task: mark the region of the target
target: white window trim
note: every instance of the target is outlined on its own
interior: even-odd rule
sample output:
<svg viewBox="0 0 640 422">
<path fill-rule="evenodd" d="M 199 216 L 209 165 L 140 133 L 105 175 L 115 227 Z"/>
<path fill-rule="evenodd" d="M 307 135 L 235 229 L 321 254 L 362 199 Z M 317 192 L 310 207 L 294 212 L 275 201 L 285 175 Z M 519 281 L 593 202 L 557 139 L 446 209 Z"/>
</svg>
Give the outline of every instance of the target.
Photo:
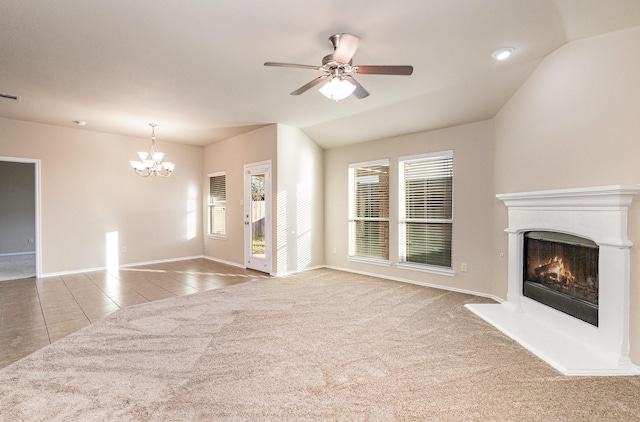
<svg viewBox="0 0 640 422">
<path fill-rule="evenodd" d="M 371 258 L 356 256 L 349 255 L 347 259 L 351 262 L 356 262 L 375 265 L 386 267 L 390 267 L 391 265 L 390 261 L 388 260 L 379 259 Z"/>
<path fill-rule="evenodd" d="M 363 218 L 357 218 L 354 216 L 355 212 L 355 207 L 353 199 L 355 197 L 354 184 L 350 182 L 354 179 L 354 173 L 355 168 L 367 166 L 384 165 L 389 166 L 389 172 L 390 170 L 390 159 L 380 159 L 378 160 L 374 160 L 349 164 L 348 173 L 349 188 L 348 189 L 348 222 L 349 226 L 348 251 L 348 261 L 365 263 L 389 267 L 391 265 L 389 260 L 364 257 L 358 256 L 354 254 L 355 243 L 354 234 L 352 228 L 352 222 L 359 220 L 363 220 Z M 386 218 L 387 219 L 376 219 L 376 221 L 388 221 L 391 226 L 390 219 Z"/>
<path fill-rule="evenodd" d="M 397 225 L 398 229 L 398 257 L 406 256 L 406 233 L 399 228 L 408 221 L 403 216 L 406 214 L 405 205 L 404 170 L 404 162 L 418 161 L 426 159 L 433 159 L 453 157 L 453 150 L 445 150 L 436 152 L 420 154 L 408 156 L 402 156 L 398 158 L 398 206 L 399 216 Z M 455 272 L 453 268 L 453 238 L 452 240 L 452 257 L 451 268 L 435 266 L 433 265 L 408 262 L 399 260 L 395 267 L 401 269 L 450 276 L 454 276 Z M 428 223 L 437 222 L 441 222 L 453 224 L 453 218 L 450 219 L 424 219 L 423 221 Z M 455 204 L 452 200 L 452 217 L 453 217 Z"/>
<path fill-rule="evenodd" d="M 205 234 L 207 238 L 223 240 L 227 240 L 227 234 L 214 234 L 210 233 L 211 229 L 210 213 L 209 209 L 213 205 L 209 204 L 208 198 L 210 193 L 210 187 L 207 191 L 207 230 Z M 207 179 L 210 185 L 210 177 L 225 176 L 225 186 L 226 184 L 226 171 L 220 171 L 216 172 L 207 174 Z M 225 211 L 225 228 L 227 225 L 227 215 Z M 225 188 L 226 191 L 226 185 Z"/>
</svg>

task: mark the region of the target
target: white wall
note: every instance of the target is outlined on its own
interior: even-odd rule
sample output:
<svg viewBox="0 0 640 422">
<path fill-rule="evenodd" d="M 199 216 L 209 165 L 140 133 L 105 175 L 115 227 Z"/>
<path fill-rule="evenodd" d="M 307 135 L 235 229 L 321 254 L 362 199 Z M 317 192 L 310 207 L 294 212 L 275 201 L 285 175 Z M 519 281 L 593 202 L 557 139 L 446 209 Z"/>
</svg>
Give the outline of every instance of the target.
<svg viewBox="0 0 640 422">
<path fill-rule="evenodd" d="M 150 139 L 134 138 L 0 118 L 0 156 L 41 159 L 41 172 L 42 274 L 46 274 L 105 267 L 107 259 L 107 233 L 118 233 L 118 245 L 112 249 L 120 264 L 124 264 L 202 255 L 201 194 L 202 148 L 198 147 L 162 142 L 159 135 L 158 149 L 166 154 L 166 158 L 176 163 L 176 170 L 170 178 L 142 178 L 134 175 L 128 162 L 137 158 L 136 152 L 149 150 Z M 126 254 L 121 252 L 122 245 L 127 247 Z"/>
<path fill-rule="evenodd" d="M 299 271 L 324 264 L 324 182 L 323 177 L 324 151 L 300 130 L 286 125 L 278 124 L 277 141 L 278 164 L 277 169 L 278 176 L 277 195 L 277 228 L 274 232 L 277 238 L 277 270 L 279 274 Z"/>
<path fill-rule="evenodd" d="M 325 262 L 330 266 L 355 271 L 378 274 L 391 278 L 434 284 L 451 288 L 491 294 L 491 258 L 492 226 L 486 222 L 492 220 L 494 199 L 493 194 L 493 124 L 490 120 L 440 130 L 420 133 L 331 149 L 325 152 Z M 398 257 L 398 157 L 435 152 L 453 149 L 454 158 L 453 268 L 456 274 L 452 277 L 396 268 Z M 386 267 L 348 261 L 348 164 L 376 160 L 385 158 L 390 159 L 390 255 L 391 267 Z M 468 272 L 460 272 L 462 262 L 468 264 Z"/>
<path fill-rule="evenodd" d="M 571 43 L 549 55 L 527 81 L 495 117 L 495 193 L 501 193 L 622 184 L 640 184 L 640 53 L 640 27 Z M 637 245 L 631 248 L 631 358 L 637 366 L 640 361 L 640 196 L 631 205 L 629 216 L 629 237 Z M 494 293 L 504 298 L 507 290 L 507 260 L 498 257 L 501 252 L 506 253 L 506 235 L 502 231 L 507 225 L 507 212 L 502 202 L 495 202 L 493 263 Z"/>
</svg>

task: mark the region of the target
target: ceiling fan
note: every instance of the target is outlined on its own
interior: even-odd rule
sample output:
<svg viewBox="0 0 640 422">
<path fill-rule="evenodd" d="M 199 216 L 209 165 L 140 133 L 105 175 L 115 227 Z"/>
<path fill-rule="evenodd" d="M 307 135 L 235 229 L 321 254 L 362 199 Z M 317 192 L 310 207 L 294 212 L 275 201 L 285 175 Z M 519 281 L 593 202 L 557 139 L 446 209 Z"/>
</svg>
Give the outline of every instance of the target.
<svg viewBox="0 0 640 422">
<path fill-rule="evenodd" d="M 369 96 L 368 92 L 361 86 L 353 76 L 357 74 L 402 75 L 411 75 L 413 71 L 413 66 L 364 65 L 352 66 L 352 58 L 357 50 L 361 39 L 354 35 L 343 33 L 332 35 L 329 39 L 330 44 L 334 47 L 334 52 L 324 57 L 320 66 L 274 62 L 265 62 L 264 66 L 286 67 L 316 70 L 322 70 L 324 74 L 314 79 L 291 93 L 291 95 L 299 95 L 324 81 L 329 81 L 320 89 L 321 93 L 331 99 L 338 101 L 347 97 L 353 93 L 359 99 Z"/>
</svg>

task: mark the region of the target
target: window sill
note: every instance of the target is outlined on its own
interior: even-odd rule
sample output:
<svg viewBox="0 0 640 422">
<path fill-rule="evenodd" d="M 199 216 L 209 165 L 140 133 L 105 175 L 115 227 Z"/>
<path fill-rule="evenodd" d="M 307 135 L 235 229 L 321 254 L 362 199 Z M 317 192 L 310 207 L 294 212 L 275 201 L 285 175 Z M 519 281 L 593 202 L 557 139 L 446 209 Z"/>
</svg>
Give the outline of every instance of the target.
<svg viewBox="0 0 640 422">
<path fill-rule="evenodd" d="M 454 276 L 455 274 L 452 268 L 449 268 L 427 265 L 416 264 L 404 262 L 399 262 L 396 268 L 409 270 L 413 271 L 417 271 L 435 274 L 449 276 Z"/>
<path fill-rule="evenodd" d="M 227 240 L 227 236 L 226 235 L 208 234 L 207 233 L 206 237 L 212 239 Z"/>
<path fill-rule="evenodd" d="M 352 262 L 356 262 L 375 265 L 387 267 L 390 267 L 390 261 L 386 260 L 370 258 L 361 257 L 353 256 L 348 256 L 348 261 Z"/>
</svg>

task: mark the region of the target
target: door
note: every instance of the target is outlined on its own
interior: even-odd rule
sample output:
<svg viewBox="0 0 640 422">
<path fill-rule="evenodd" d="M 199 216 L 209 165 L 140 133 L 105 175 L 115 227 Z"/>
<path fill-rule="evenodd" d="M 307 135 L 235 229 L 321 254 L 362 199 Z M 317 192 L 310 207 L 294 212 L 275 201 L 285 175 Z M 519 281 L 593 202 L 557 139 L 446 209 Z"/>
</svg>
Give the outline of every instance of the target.
<svg viewBox="0 0 640 422">
<path fill-rule="evenodd" d="M 245 236 L 245 267 L 267 273 L 271 273 L 271 237 L 272 227 L 271 204 L 271 161 L 245 165 L 244 212 Z"/>
</svg>

